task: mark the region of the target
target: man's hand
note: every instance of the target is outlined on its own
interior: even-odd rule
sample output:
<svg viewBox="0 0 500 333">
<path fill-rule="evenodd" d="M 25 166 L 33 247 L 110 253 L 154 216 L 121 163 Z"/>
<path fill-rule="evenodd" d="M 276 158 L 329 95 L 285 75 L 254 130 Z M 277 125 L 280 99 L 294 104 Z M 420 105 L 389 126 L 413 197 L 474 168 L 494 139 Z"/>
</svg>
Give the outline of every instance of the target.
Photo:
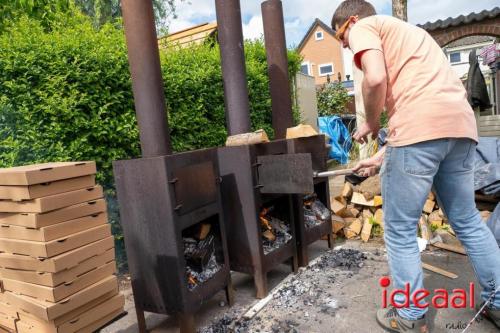
<svg viewBox="0 0 500 333">
<path fill-rule="evenodd" d="M 360 162 L 354 167 L 353 171 L 360 176 L 365 177 L 370 177 L 376 175 L 379 171 L 384 159 L 385 149 L 382 149 L 379 153 L 368 159 L 366 159 Z"/>
<path fill-rule="evenodd" d="M 359 129 L 354 133 L 353 138 L 356 142 L 363 144 L 368 142 L 368 135 L 371 134 L 372 139 L 376 139 L 380 130 L 380 124 L 374 125 L 375 126 L 367 124 L 369 123 L 365 123 L 361 125 Z"/>
</svg>

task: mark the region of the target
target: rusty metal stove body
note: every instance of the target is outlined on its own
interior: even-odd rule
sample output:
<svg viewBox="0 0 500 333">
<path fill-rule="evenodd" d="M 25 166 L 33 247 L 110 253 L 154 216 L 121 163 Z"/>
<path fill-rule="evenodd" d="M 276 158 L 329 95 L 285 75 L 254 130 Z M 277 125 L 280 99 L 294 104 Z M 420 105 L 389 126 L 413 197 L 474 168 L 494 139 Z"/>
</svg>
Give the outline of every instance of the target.
<svg viewBox="0 0 500 333">
<path fill-rule="evenodd" d="M 293 272 L 297 271 L 297 257 L 295 237 L 295 226 L 292 195 L 286 193 L 280 194 L 265 194 L 265 185 L 259 176 L 260 158 L 264 157 L 281 156 L 287 154 L 288 144 L 287 140 L 278 140 L 273 142 L 251 145 L 219 148 L 218 154 L 222 181 L 221 188 L 228 240 L 228 244 L 231 270 L 253 275 L 257 298 L 263 298 L 268 294 L 267 281 L 267 273 L 289 259 Z M 275 206 L 275 215 L 289 225 L 292 238 L 288 243 L 265 255 L 263 248 L 261 225 L 258 216 L 264 206 Z"/>
<path fill-rule="evenodd" d="M 158 157 L 118 161 L 113 164 L 120 209 L 121 223 L 123 230 L 136 307 L 143 311 L 179 315 L 181 331 L 194 332 L 194 313 L 199 310 L 201 304 L 221 290 L 225 289 L 229 304 L 233 303 L 225 229 L 220 193 L 220 181 L 216 148 Z M 187 265 L 184 255 L 184 238 L 190 235 L 185 234 L 201 223 L 211 224 L 211 234 L 215 239 L 215 257 L 220 267 L 213 277 L 189 291 L 186 271 Z"/>
<path fill-rule="evenodd" d="M 196 331 L 194 314 L 204 302 L 221 290 L 226 290 L 228 304 L 232 304 L 232 294 L 225 228 L 220 192 L 220 176 L 216 149 L 201 150 L 172 155 L 163 87 L 152 1 L 122 0 L 122 9 L 135 104 L 141 143 L 142 158 L 131 160 L 115 161 L 113 165 L 121 218 L 140 333 L 147 332 L 144 311 L 178 315 L 181 333 L 192 333 Z M 186 241 L 194 235 L 202 223 L 210 226 L 208 246 L 196 253 L 202 267 L 199 280 L 189 280 L 194 271 L 188 271 L 186 248 L 193 244 Z M 199 242 L 208 239 L 200 236 Z M 204 269 L 209 268 L 210 274 Z"/>
<path fill-rule="evenodd" d="M 288 63 L 282 0 L 266 0 L 261 4 L 264 29 L 264 33 L 270 83 L 270 88 L 272 101 L 273 127 L 278 138 L 284 138 L 288 127 L 292 127 L 292 106 L 288 70 Z M 312 228 L 307 228 L 304 221 L 303 194 L 297 194 L 293 196 L 298 253 L 300 266 L 308 266 L 307 246 L 326 235 L 330 249 L 333 245 L 331 223 L 325 223 Z M 293 139 L 288 140 L 288 154 L 311 154 L 313 171 L 326 171 L 327 151 L 324 135 Z M 320 200 L 326 207 L 330 208 L 329 187 L 328 178 L 314 179 L 314 190 Z M 304 175 L 304 177 L 312 177 L 312 175 Z"/>
<path fill-rule="evenodd" d="M 294 212 L 294 220 L 295 220 L 298 257 L 298 264 L 301 268 L 307 266 L 309 262 L 308 246 L 317 241 L 326 237 L 329 249 L 333 248 L 332 222 L 325 222 L 313 227 L 307 227 L 304 218 L 304 213 L 303 194 L 293 194 Z M 314 171 L 325 171 L 327 167 L 328 150 L 325 144 L 325 135 L 314 136 L 292 139 L 288 139 L 288 153 L 294 154 L 303 153 L 310 153 L 312 161 L 312 167 Z M 330 210 L 331 208 L 330 202 L 329 183 L 328 178 L 314 178 L 314 192 L 319 200 Z"/>
</svg>

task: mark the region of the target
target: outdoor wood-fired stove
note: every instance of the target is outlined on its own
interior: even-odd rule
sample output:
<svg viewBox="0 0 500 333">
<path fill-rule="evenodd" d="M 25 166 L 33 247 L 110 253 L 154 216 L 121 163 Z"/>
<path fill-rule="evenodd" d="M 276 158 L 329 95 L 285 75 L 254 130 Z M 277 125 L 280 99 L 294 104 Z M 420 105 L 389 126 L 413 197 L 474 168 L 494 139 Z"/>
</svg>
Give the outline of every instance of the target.
<svg viewBox="0 0 500 333">
<path fill-rule="evenodd" d="M 232 270 L 253 275 L 257 298 L 263 298 L 268 294 L 267 279 L 267 273 L 281 264 L 289 260 L 293 271 L 297 271 L 298 266 L 297 260 L 295 226 L 292 196 L 286 190 L 281 193 L 265 193 L 269 190 L 273 192 L 273 184 L 267 181 L 261 172 L 270 158 L 276 156 L 281 157 L 287 154 L 287 140 L 280 140 L 267 143 L 234 147 L 219 148 L 219 161 L 222 178 L 222 195 L 228 238 L 228 245 L 230 256 L 230 266 Z"/>
<path fill-rule="evenodd" d="M 229 304 L 232 304 L 229 264 L 227 252 L 226 237 L 220 193 L 220 181 L 216 149 L 202 150 L 166 156 L 119 161 L 113 164 L 120 209 L 121 223 L 123 230 L 136 307 L 141 311 L 145 311 L 164 314 L 175 314 L 179 316 L 181 327 L 191 327 L 186 332 L 192 332 L 194 325 L 194 314 L 204 302 L 221 290 L 225 289 Z"/>
<path fill-rule="evenodd" d="M 294 217 L 296 228 L 298 259 L 299 266 L 303 267 L 307 266 L 309 262 L 308 249 L 309 245 L 321 239 L 326 238 L 328 242 L 328 247 L 333 249 L 333 239 L 331 217 L 331 212 L 329 186 L 328 178 L 314 178 L 314 193 L 304 196 L 303 194 L 297 194 L 293 196 L 294 208 Z M 312 169 L 317 172 L 325 171 L 327 167 L 328 150 L 325 144 L 325 135 L 318 135 L 316 136 L 306 137 L 288 140 L 288 152 L 293 154 L 302 153 L 310 153 L 312 160 Z M 307 210 L 305 201 L 313 201 L 311 207 Z M 321 210 L 322 219 L 318 217 L 318 210 Z M 322 207 L 314 207 L 315 203 Z M 313 202 L 318 199 L 319 203 Z M 311 198 L 311 194 L 315 196 Z"/>
<path fill-rule="evenodd" d="M 264 33 L 272 102 L 273 126 L 277 138 L 284 138 L 288 127 L 293 127 L 292 106 L 288 69 L 288 63 L 282 3 L 278 0 L 267 0 L 262 3 L 262 14 L 264 26 Z M 314 184 L 313 193 L 308 193 L 307 203 L 309 207 L 305 207 L 304 194 L 297 194 L 293 196 L 297 246 L 298 250 L 299 266 L 308 266 L 308 258 L 307 247 L 314 242 L 324 237 L 327 237 L 329 248 L 333 247 L 331 219 L 328 213 L 330 209 L 329 188 L 328 178 L 314 178 Z M 312 162 L 312 169 L 316 172 L 326 171 L 327 167 L 326 163 L 328 154 L 324 134 L 310 137 L 306 137 L 288 140 L 288 154 L 309 154 Z M 312 178 L 311 174 L 306 173 L 301 176 L 307 178 Z M 320 215 L 317 210 L 323 211 Z M 316 212 L 315 216 L 310 216 Z"/>
<path fill-rule="evenodd" d="M 220 291 L 225 289 L 228 303 L 232 304 L 232 297 L 230 273 L 220 188 L 220 176 L 217 149 L 208 149 L 176 154 L 171 152 L 167 118 L 152 5 L 152 1 L 122 0 L 122 10 L 128 49 L 133 91 L 141 142 L 142 158 L 114 162 L 114 173 L 134 298 L 140 332 L 146 332 L 144 311 L 178 316 L 182 333 L 195 333 L 194 314 L 204 302 Z"/>
</svg>

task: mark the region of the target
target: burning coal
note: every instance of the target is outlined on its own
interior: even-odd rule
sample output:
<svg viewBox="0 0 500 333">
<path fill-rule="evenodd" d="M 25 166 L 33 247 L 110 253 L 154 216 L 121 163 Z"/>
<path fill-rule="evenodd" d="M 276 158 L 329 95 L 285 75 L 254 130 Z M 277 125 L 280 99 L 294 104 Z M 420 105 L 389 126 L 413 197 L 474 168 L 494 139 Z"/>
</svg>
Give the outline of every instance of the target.
<svg viewBox="0 0 500 333">
<path fill-rule="evenodd" d="M 304 219 L 306 227 L 311 228 L 319 225 L 323 223 L 331 220 L 331 211 L 318 199 L 316 194 L 312 194 L 304 197 L 303 204 L 304 202 Z"/>
<path fill-rule="evenodd" d="M 268 208 L 263 208 L 259 215 L 260 223 L 261 221 L 262 238 L 264 253 L 266 255 L 288 243 L 292 238 L 289 226 L 282 221 L 277 218 L 270 215 L 273 210 L 273 206 Z"/>
<path fill-rule="evenodd" d="M 215 250 L 215 236 L 208 234 L 206 225 L 202 225 L 200 228 L 200 232 L 194 238 L 184 238 L 184 257 L 186 261 L 186 276 L 189 290 L 193 290 L 199 285 L 207 281 L 211 278 L 221 269 L 221 265 L 217 261 Z"/>
</svg>

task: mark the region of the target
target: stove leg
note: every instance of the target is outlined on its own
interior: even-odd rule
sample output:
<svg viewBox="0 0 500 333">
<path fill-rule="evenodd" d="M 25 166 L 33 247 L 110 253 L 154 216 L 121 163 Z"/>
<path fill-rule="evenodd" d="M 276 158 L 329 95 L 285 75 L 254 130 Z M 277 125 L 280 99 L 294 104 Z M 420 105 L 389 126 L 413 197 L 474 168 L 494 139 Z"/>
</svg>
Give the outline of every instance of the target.
<svg viewBox="0 0 500 333">
<path fill-rule="evenodd" d="M 195 320 L 194 314 L 188 313 L 180 313 L 178 314 L 178 318 L 180 329 L 180 333 L 196 333 L 196 329 Z"/>
<path fill-rule="evenodd" d="M 147 327 L 144 312 L 141 306 L 136 302 L 135 303 L 135 308 L 137 319 L 139 333 L 147 333 Z"/>
<path fill-rule="evenodd" d="M 225 289 L 226 297 L 229 307 L 232 307 L 234 304 L 234 291 L 231 278 L 229 278 L 227 285 Z"/>
<path fill-rule="evenodd" d="M 329 249 L 333 249 L 334 247 L 334 242 L 333 233 L 329 233 L 328 236 L 328 247 Z"/>
<path fill-rule="evenodd" d="M 267 274 L 264 272 L 259 272 L 254 274 L 254 280 L 256 291 L 256 298 L 260 299 L 265 298 L 268 294 L 267 278 Z"/>
<path fill-rule="evenodd" d="M 294 274 L 297 274 L 298 272 L 299 263 L 299 259 L 297 254 L 294 254 L 292 258 L 292 267 L 291 267 Z M 307 252 L 307 249 L 306 250 Z"/>
<path fill-rule="evenodd" d="M 307 266 L 309 261 L 307 249 L 307 246 L 304 246 L 300 245 L 298 251 L 298 266 L 301 267 L 305 267 Z"/>
</svg>

